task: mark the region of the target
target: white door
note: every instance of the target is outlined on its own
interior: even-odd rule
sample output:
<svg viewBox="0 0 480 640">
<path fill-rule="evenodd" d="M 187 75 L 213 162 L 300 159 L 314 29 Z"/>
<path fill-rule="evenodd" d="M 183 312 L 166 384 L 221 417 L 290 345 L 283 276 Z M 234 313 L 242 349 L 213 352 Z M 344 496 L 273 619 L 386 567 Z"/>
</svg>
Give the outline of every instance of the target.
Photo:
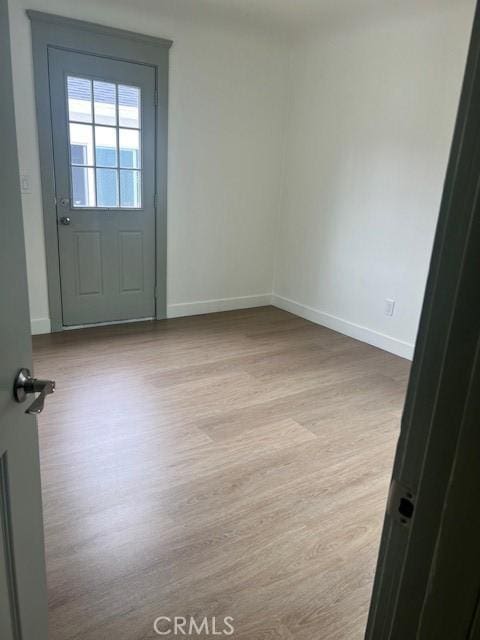
<svg viewBox="0 0 480 640">
<path fill-rule="evenodd" d="M 47 640 L 47 602 L 45 580 L 43 532 L 37 427 L 34 415 L 24 413 L 35 397 L 27 396 L 22 404 L 15 402 L 13 390 L 14 381 L 20 368 L 31 368 L 31 344 L 23 231 L 13 104 L 7 0 L 0 0 L 0 121 L 2 160 L 0 164 L 1 210 L 0 253 L 0 538 L 0 640 Z"/>
</svg>

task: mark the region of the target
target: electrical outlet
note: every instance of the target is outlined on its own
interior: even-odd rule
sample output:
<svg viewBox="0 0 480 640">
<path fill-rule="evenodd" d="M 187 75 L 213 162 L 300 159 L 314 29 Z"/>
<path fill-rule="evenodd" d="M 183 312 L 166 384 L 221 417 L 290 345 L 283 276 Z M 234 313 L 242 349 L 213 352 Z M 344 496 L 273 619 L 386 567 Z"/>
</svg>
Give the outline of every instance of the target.
<svg viewBox="0 0 480 640">
<path fill-rule="evenodd" d="M 385 305 L 384 309 L 385 315 L 390 317 L 394 315 L 395 307 L 395 301 L 392 299 L 386 299 L 385 301 Z"/>
</svg>

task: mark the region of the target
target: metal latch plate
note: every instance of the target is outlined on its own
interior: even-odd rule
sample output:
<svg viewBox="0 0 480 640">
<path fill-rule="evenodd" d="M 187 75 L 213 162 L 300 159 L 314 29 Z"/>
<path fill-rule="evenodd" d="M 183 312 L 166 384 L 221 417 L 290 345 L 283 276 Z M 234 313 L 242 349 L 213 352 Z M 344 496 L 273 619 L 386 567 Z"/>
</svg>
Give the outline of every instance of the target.
<svg viewBox="0 0 480 640">
<path fill-rule="evenodd" d="M 391 483 L 390 488 L 387 507 L 387 513 L 398 523 L 405 527 L 410 527 L 413 517 L 415 509 L 415 496 L 412 490 L 394 478 Z"/>
</svg>

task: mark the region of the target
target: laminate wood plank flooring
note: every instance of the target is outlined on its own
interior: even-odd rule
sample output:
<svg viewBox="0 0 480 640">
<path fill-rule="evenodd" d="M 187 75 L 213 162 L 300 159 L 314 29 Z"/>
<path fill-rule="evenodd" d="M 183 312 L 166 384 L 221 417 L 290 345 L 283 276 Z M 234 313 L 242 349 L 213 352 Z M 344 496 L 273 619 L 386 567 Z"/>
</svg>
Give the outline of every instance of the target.
<svg viewBox="0 0 480 640">
<path fill-rule="evenodd" d="M 388 487 L 409 370 L 409 362 L 271 307 L 193 317 L 77 330 L 33 338 L 36 375 L 57 380 L 57 389 L 39 419 L 49 598 L 50 640 L 152 640 L 158 637 L 152 625 L 157 616 L 234 617 L 235 640 L 362 640 L 365 625 Z M 208 638 L 203 634 L 183 637 Z"/>
</svg>

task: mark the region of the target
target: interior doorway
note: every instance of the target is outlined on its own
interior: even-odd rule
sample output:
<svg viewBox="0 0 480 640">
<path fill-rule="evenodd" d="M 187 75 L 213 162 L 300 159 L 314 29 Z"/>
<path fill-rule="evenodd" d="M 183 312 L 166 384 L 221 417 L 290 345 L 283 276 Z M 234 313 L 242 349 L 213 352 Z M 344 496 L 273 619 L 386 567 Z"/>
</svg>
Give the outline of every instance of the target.
<svg viewBox="0 0 480 640">
<path fill-rule="evenodd" d="M 325 640 L 362 637 L 364 631 L 374 563 L 409 368 L 407 361 L 270 306 L 167 321 L 82 329 L 34 338 L 34 361 L 40 373 L 59 379 L 55 401 L 39 419 L 48 564 L 51 640 L 150 637 L 172 633 L 157 623 L 179 619 L 234 621 L 237 639 L 278 638 L 301 640 L 321 635 Z M 105 28 L 31 14 L 35 22 L 37 83 L 48 87 L 57 51 L 64 101 L 58 105 L 65 128 L 60 152 L 67 155 L 59 170 L 66 174 L 65 207 L 111 215 L 140 208 L 144 201 L 141 149 L 143 115 L 120 124 L 120 110 L 141 103 L 149 91 L 132 79 L 74 65 L 76 54 L 105 66 L 106 60 L 140 64 L 134 50 L 143 36 L 115 34 Z M 20 613 L 32 627 L 35 614 L 44 620 L 43 578 L 26 571 L 23 549 L 41 541 L 40 508 L 38 476 L 26 482 L 22 470 L 38 468 L 37 444 L 25 416 L 34 406 L 18 407 L 12 396 L 14 374 L 30 362 L 29 346 L 23 353 L 14 353 L 21 332 L 28 337 L 26 296 L 17 317 L 9 316 L 2 335 L 9 358 L 4 370 L 6 410 L 12 411 L 1 468 L 4 567 L 12 632 L 20 636 Z M 469 344 L 459 332 L 458 344 L 434 339 L 424 351 L 423 337 L 416 355 L 429 386 L 433 380 L 430 362 L 451 363 L 452 389 L 462 387 L 466 351 L 472 361 L 478 326 L 472 313 L 477 297 L 465 296 L 443 269 L 441 307 L 457 314 L 454 304 L 445 305 L 447 289 L 469 310 Z M 42 171 L 54 171 L 55 119 L 51 93 L 38 92 L 39 113 L 48 105 L 47 132 L 41 127 Z M 7 243 L 5 275 L 12 269 L 19 280 L 9 282 L 4 291 L 26 292 L 24 268 L 16 266 L 13 239 L 22 248 L 18 193 L 12 237 Z M 101 241 L 83 246 L 83 295 L 97 295 L 101 288 L 93 275 Z M 56 189 L 44 176 L 47 236 L 59 240 Z M 54 321 L 65 327 L 58 248 L 56 274 L 51 283 Z M 405 483 L 408 510 L 392 524 L 406 533 L 413 514 L 419 523 L 417 491 Z M 450 254 L 463 259 L 457 203 L 453 200 L 456 244 L 446 243 Z M 469 171 L 463 172 L 468 189 L 458 189 L 464 203 L 478 194 Z M 115 145 L 96 144 L 96 127 L 113 130 Z M 138 132 L 138 146 L 120 145 L 121 130 Z M 13 494 L 35 486 L 35 508 Z M 409 393 L 417 398 L 421 380 L 414 371 Z M 27 394 L 40 390 L 30 378 L 19 387 Z M 155 164 L 154 204 L 159 199 L 159 162 Z M 6 449 L 18 475 L 7 478 Z M 438 474 L 430 473 L 428 482 L 438 494 Z M 449 320 L 433 308 L 424 318 Z M 408 462 L 418 470 L 420 446 Z M 435 398 L 440 395 L 430 385 L 422 397 Z M 158 74 L 152 103 L 159 107 L 159 92 Z M 110 46 L 117 37 L 123 42 L 115 54 Z M 31 465 L 21 441 L 30 442 Z M 41 627 L 28 635 L 46 639 Z M 133 179 L 121 186 L 123 171 Z M 83 139 L 74 125 L 85 125 Z M 155 225 L 157 258 L 160 236 Z M 455 357 L 444 359 L 446 348 Z M 68 214 L 62 226 L 71 227 Z M 73 59 L 67 66 L 64 51 Z"/>
</svg>

